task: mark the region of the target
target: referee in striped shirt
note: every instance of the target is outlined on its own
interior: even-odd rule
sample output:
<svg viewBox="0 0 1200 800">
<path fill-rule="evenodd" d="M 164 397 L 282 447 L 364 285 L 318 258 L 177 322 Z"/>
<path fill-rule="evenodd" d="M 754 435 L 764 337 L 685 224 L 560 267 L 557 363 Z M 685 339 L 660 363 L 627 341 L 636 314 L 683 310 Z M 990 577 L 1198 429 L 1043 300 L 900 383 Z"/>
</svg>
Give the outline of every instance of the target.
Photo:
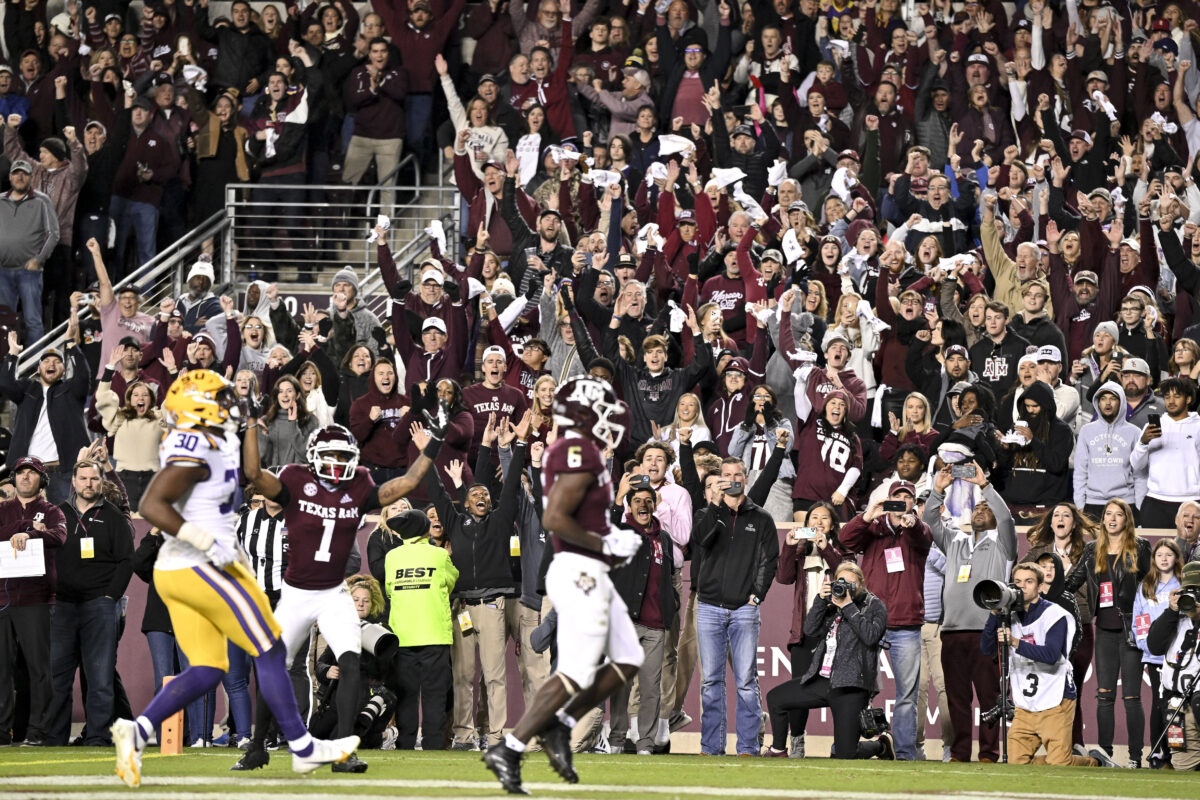
<svg viewBox="0 0 1200 800">
<path fill-rule="evenodd" d="M 236 533 L 239 543 L 249 556 L 256 580 L 267 596 L 273 610 L 279 601 L 287 557 L 287 542 L 281 505 L 265 498 L 261 493 L 251 489 L 248 500 L 240 515 Z"/>
</svg>

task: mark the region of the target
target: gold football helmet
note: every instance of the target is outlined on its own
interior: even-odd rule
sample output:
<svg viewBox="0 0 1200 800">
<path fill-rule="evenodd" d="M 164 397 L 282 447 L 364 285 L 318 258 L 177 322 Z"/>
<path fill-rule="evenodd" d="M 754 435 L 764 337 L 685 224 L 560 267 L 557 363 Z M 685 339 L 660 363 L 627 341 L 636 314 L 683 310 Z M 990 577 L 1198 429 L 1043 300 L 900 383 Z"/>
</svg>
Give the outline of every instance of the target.
<svg viewBox="0 0 1200 800">
<path fill-rule="evenodd" d="M 231 421 L 239 419 L 238 400 L 233 384 L 214 371 L 206 369 L 197 369 L 188 372 L 177 379 L 170 387 L 163 402 L 163 408 L 174 425 L 181 428 L 203 427 L 224 428 Z"/>
</svg>

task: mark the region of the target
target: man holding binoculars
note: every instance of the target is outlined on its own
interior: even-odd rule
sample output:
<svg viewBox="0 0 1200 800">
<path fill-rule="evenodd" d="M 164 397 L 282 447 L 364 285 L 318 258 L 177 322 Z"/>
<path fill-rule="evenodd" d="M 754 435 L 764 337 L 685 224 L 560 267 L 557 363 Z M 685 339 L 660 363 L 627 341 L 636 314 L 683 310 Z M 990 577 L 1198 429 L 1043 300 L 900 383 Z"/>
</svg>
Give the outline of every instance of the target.
<svg viewBox="0 0 1200 800">
<path fill-rule="evenodd" d="M 1045 764 L 1061 766 L 1117 766 L 1101 749 L 1092 749 L 1090 758 L 1072 754 L 1072 727 L 1078 695 L 1068 655 L 1075 628 L 1075 621 L 1067 611 L 1039 595 L 1045 574 L 1037 563 L 1025 562 L 1014 567 L 1011 586 L 989 581 L 976 592 L 976 602 L 991 609 L 981 637 L 981 652 L 994 659 L 999 647 L 1011 648 L 1009 674 L 1014 716 L 1008 731 L 1008 754 L 1010 763 L 1025 764 L 1043 761 L 1033 756 L 1043 744 L 1046 749 Z"/>
</svg>

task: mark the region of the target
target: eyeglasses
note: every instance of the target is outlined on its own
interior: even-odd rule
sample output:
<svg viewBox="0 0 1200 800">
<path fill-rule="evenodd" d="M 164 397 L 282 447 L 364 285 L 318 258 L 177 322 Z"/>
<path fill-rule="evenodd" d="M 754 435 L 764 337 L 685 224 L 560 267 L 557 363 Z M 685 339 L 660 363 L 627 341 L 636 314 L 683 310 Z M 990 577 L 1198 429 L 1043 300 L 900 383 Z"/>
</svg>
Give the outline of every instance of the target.
<svg viewBox="0 0 1200 800">
<path fill-rule="evenodd" d="M 701 48 L 697 47 L 689 47 L 684 50 L 684 54 L 698 54 L 702 53 Z"/>
<path fill-rule="evenodd" d="M 249 324 L 245 326 L 244 330 L 250 331 L 251 330 L 257 330 L 259 331 L 264 330 L 264 326 L 260 324 Z"/>
</svg>

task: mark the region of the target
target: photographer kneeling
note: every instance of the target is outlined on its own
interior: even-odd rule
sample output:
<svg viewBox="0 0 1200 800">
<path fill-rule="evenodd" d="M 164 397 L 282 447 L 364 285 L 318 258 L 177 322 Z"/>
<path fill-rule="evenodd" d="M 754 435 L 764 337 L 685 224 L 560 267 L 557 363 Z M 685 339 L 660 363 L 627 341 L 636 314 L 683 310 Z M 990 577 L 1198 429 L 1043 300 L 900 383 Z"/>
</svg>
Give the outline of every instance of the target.
<svg viewBox="0 0 1200 800">
<path fill-rule="evenodd" d="M 1025 561 L 1013 568 L 1013 586 L 997 587 L 1001 602 L 993 606 L 981 636 L 981 650 L 986 656 L 995 657 L 998 646 L 1012 648 L 1009 675 L 1015 713 L 1008 731 L 1008 755 L 1010 764 L 1042 763 L 1033 756 L 1043 744 L 1046 750 L 1045 763 L 1057 766 L 1117 766 L 1102 750 L 1092 749 L 1090 758 L 1072 754 L 1072 727 L 1078 695 L 1068 657 L 1076 623 L 1068 612 L 1039 595 L 1045 574 L 1037 564 Z"/>
<path fill-rule="evenodd" d="M 1180 709 L 1166 734 L 1174 770 L 1200 770 L 1200 693 L 1196 692 L 1200 665 L 1200 562 L 1190 562 L 1184 566 L 1180 580 L 1182 588 L 1171 592 L 1168 607 L 1151 625 L 1146 642 L 1147 649 L 1151 654 L 1165 656 L 1160 679 L 1164 718 L 1169 720 L 1173 709 Z"/>
<path fill-rule="evenodd" d="M 824 584 L 805 619 L 804 635 L 818 640 L 808 671 L 770 690 L 767 697 L 772 726 L 773 742 L 762 754 L 769 757 L 787 757 L 788 713 L 795 710 L 828 707 L 832 709 L 834 728 L 833 757 L 841 759 L 895 758 L 892 736 L 885 731 L 872 741 L 860 741 L 861 713 L 877 690 L 878 653 L 887 627 L 887 612 L 882 602 L 866 590 L 862 571 L 853 563 L 844 562 L 836 569 L 834 582 Z"/>
</svg>

